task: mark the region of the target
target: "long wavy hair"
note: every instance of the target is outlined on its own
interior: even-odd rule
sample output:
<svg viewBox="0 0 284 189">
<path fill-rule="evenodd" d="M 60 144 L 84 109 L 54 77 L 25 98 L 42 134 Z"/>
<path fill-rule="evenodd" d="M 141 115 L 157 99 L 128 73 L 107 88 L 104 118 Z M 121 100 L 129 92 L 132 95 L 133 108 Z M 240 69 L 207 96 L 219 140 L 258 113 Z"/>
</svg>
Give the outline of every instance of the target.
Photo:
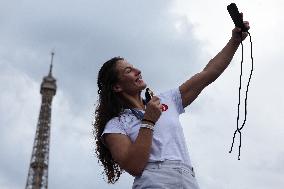
<svg viewBox="0 0 284 189">
<path fill-rule="evenodd" d="M 96 146 L 96 153 L 97 157 L 104 168 L 104 173 L 107 177 L 107 182 L 113 184 L 118 180 L 123 171 L 121 168 L 113 158 L 109 150 L 103 143 L 101 139 L 101 136 L 104 130 L 105 126 L 108 121 L 114 117 L 119 116 L 119 115 L 123 109 L 123 105 L 122 103 L 112 88 L 115 83 L 118 82 L 118 73 L 116 69 L 116 63 L 120 60 L 124 59 L 121 57 L 114 57 L 103 64 L 103 65 L 99 71 L 98 76 L 97 82 L 98 88 L 98 93 L 99 97 L 97 106 L 95 112 L 95 119 L 93 125 L 93 134 L 95 138 Z"/>
</svg>

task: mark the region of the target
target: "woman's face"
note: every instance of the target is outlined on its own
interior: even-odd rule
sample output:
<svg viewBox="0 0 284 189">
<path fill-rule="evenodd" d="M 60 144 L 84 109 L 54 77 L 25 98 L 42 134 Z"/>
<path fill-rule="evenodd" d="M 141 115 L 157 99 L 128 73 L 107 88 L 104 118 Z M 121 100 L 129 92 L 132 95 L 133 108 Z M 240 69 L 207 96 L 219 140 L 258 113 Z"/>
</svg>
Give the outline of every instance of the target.
<svg viewBox="0 0 284 189">
<path fill-rule="evenodd" d="M 134 95 L 140 92 L 144 89 L 145 89 L 147 85 L 146 84 L 142 79 L 141 72 L 140 70 L 134 67 L 125 60 L 119 60 L 116 64 L 116 68 L 118 72 L 118 76 L 119 80 L 114 86 L 114 90 L 118 92 L 124 92 L 131 95 L 134 94 Z"/>
</svg>

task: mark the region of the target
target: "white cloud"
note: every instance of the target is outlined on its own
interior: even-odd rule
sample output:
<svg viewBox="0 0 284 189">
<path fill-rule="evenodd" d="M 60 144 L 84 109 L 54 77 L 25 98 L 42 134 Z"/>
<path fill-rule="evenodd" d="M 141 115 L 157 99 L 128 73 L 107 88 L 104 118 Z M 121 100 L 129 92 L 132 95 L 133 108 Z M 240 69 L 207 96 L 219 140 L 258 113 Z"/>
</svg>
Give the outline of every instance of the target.
<svg viewBox="0 0 284 189">
<path fill-rule="evenodd" d="M 30 158 L 33 140 L 32 142 L 30 136 L 34 135 L 35 131 L 38 114 L 40 98 L 38 91 L 39 89 L 39 83 L 37 83 L 24 73 L 21 72 L 8 65 L 3 65 L 0 67 L 5 68 L 1 71 L 0 80 L 0 92 L 1 90 L 0 99 L 0 114 L 2 115 L 0 120 L 1 132 L 0 142 L 1 146 L 1 160 L 0 162 L 2 179 L 4 184 L 3 188 L 16 188 L 21 185 L 25 184 L 24 177 L 26 177 L 28 166 L 28 162 Z M 18 178 L 15 183 L 14 177 Z"/>
</svg>

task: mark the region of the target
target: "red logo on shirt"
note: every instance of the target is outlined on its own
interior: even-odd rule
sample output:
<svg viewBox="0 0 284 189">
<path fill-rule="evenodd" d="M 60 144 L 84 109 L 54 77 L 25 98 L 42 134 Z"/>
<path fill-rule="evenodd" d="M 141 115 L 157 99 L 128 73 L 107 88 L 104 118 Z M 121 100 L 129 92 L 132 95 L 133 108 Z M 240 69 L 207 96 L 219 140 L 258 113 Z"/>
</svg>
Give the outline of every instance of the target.
<svg viewBox="0 0 284 189">
<path fill-rule="evenodd" d="M 164 104 L 162 104 L 162 111 L 167 111 L 168 107 L 168 105 Z"/>
</svg>

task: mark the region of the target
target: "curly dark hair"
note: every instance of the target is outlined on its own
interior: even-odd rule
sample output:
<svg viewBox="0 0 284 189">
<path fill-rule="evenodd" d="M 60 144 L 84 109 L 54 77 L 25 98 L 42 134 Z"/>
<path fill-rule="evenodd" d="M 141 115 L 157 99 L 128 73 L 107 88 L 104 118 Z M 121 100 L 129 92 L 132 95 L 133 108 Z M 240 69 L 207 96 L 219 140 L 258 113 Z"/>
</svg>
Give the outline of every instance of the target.
<svg viewBox="0 0 284 189">
<path fill-rule="evenodd" d="M 104 173 L 107 177 L 107 182 L 113 184 L 118 180 L 123 171 L 123 170 L 112 157 L 112 156 L 108 148 L 106 147 L 101 139 L 101 136 L 104 130 L 105 126 L 108 121 L 114 117 L 119 116 L 123 109 L 123 105 L 122 103 L 116 94 L 112 89 L 113 85 L 118 81 L 118 73 L 116 69 L 116 63 L 120 60 L 125 60 L 121 57 L 114 57 L 103 64 L 98 74 L 97 84 L 98 86 L 98 96 L 99 94 L 98 104 L 95 111 L 95 119 L 93 125 L 93 134 L 95 138 L 96 146 L 96 153 L 97 157 L 103 166 L 104 168 Z"/>
</svg>

